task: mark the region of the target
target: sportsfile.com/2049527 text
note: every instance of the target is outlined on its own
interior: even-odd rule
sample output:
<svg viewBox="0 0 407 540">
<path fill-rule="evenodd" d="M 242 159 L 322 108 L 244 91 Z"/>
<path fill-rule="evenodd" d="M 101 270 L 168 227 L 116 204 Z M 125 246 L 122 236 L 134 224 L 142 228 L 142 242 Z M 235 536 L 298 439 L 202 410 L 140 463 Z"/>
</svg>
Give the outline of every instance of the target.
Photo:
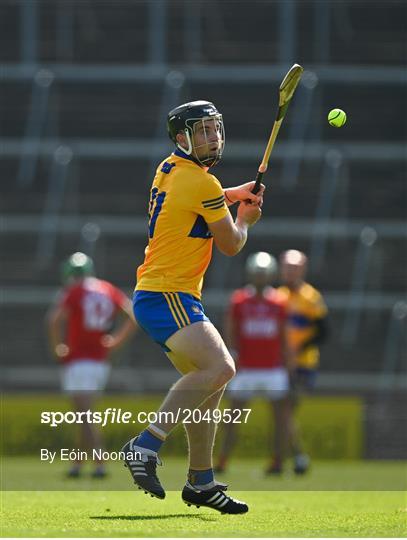
<svg viewBox="0 0 407 540">
<path fill-rule="evenodd" d="M 229 408 L 221 409 L 185 409 L 179 408 L 175 411 L 140 411 L 134 414 L 129 411 L 124 411 L 120 408 L 109 408 L 102 411 L 93 411 L 89 410 L 80 412 L 76 411 L 42 411 L 40 416 L 41 420 L 41 424 L 47 424 L 51 427 L 56 427 L 62 424 L 81 424 L 85 423 L 94 424 L 99 424 L 102 428 L 108 424 L 122 423 L 127 424 L 131 423 L 146 424 L 164 423 L 177 424 L 181 422 L 185 424 L 199 423 L 204 422 L 217 424 L 222 423 L 247 423 L 251 410 L 250 408 L 236 409 Z"/>
</svg>

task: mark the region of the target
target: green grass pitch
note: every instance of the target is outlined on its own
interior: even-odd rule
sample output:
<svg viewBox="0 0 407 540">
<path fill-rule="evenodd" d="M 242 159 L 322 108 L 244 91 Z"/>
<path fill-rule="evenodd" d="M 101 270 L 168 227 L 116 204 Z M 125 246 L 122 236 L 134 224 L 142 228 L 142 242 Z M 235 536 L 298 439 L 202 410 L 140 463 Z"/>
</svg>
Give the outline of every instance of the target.
<svg viewBox="0 0 407 540">
<path fill-rule="evenodd" d="M 151 498 L 132 488 L 129 474 L 117 463 L 109 464 L 111 474 L 108 479 L 99 481 L 89 479 L 88 474 L 79 480 L 64 480 L 63 475 L 66 464 L 42 465 L 32 458 L 11 458 L 2 460 L 3 484 L 7 489 L 2 492 L 2 537 L 9 537 L 244 537 L 405 537 L 407 529 L 407 504 L 405 491 L 377 491 L 377 484 L 390 477 L 405 479 L 395 487 L 405 484 L 406 463 L 367 463 L 327 462 L 315 463 L 309 476 L 296 478 L 289 471 L 281 478 L 263 478 L 262 473 L 263 462 L 251 463 L 244 460 L 232 461 L 230 473 L 221 479 L 230 482 L 231 495 L 248 502 L 250 509 L 248 514 L 241 516 L 226 516 L 209 509 L 188 507 L 181 501 L 179 490 L 169 491 L 164 502 Z M 164 484 L 172 489 L 182 486 L 185 475 L 185 461 L 168 458 L 160 474 Z M 31 471 L 31 490 L 17 491 L 18 485 L 28 487 L 23 481 Z M 244 476 L 246 489 L 241 489 Z"/>
</svg>

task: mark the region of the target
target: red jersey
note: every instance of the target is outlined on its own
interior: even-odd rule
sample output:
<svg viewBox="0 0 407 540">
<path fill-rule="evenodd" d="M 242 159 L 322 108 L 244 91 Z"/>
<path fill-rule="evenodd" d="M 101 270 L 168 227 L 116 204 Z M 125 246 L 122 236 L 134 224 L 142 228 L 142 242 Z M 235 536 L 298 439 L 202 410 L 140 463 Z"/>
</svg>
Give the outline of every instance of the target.
<svg viewBox="0 0 407 540">
<path fill-rule="evenodd" d="M 270 287 L 265 290 L 262 297 L 257 296 L 254 288 L 248 286 L 234 292 L 231 299 L 230 313 L 235 331 L 239 367 L 249 369 L 264 369 L 282 366 L 281 328 L 285 321 L 286 317 L 285 301 L 278 291 Z"/>
<path fill-rule="evenodd" d="M 100 361 L 106 360 L 107 350 L 102 344 L 102 337 L 112 329 L 114 319 L 118 311 L 128 301 L 126 296 L 118 289 L 109 282 L 90 277 L 77 282 L 63 290 L 60 304 L 68 313 L 67 327 L 65 341 L 69 348 L 69 354 L 63 360 L 64 364 L 77 359 L 90 359 Z"/>
</svg>

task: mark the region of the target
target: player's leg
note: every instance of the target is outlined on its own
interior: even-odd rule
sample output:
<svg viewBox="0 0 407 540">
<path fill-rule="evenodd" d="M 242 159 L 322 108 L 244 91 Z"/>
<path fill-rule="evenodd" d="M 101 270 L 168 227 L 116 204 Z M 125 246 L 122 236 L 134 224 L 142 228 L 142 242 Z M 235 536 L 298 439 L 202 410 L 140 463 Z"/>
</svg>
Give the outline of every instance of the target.
<svg viewBox="0 0 407 540">
<path fill-rule="evenodd" d="M 189 451 L 189 467 L 188 480 L 191 484 L 196 486 L 208 484 L 214 481 L 213 468 L 213 449 L 217 425 L 212 419 L 212 414 L 214 410 L 219 408 L 220 401 L 224 392 L 224 388 L 222 388 L 207 399 L 196 409 L 196 412 L 184 426 L 187 435 Z M 198 422 L 205 414 L 210 421 L 205 420 Z"/>
<path fill-rule="evenodd" d="M 240 514 L 248 511 L 248 506 L 243 502 L 234 499 L 224 493 L 227 487 L 225 484 L 218 483 L 214 478 L 213 464 L 213 449 L 217 427 L 217 422 L 203 420 L 198 422 L 183 423 L 187 433 L 189 448 L 189 465 L 188 480 L 182 492 L 183 501 L 188 505 L 206 506 L 227 514 Z M 195 407 L 195 419 L 204 418 L 205 412 L 211 420 L 214 409 L 218 409 L 225 388 L 224 386 L 206 399 L 199 407 Z M 185 356 L 173 357 L 174 363 L 182 373 L 188 372 L 189 367 Z"/>
<path fill-rule="evenodd" d="M 213 449 L 217 425 L 214 421 L 210 422 L 201 421 L 200 423 L 183 424 L 187 432 L 189 447 L 189 468 L 188 479 L 182 491 L 182 499 L 189 506 L 194 505 L 198 507 L 205 506 L 219 511 L 226 514 L 241 514 L 249 511 L 246 503 L 234 499 L 223 492 L 228 488 L 226 484 L 219 483 L 214 478 L 214 473 L 212 465 L 213 455 Z M 224 391 L 222 387 L 197 408 L 204 414 L 206 410 L 210 412 L 219 407 L 220 400 Z"/>
<path fill-rule="evenodd" d="M 269 398 L 270 410 L 270 419 L 273 418 L 274 430 L 269 425 L 269 451 L 272 458 L 269 466 L 266 470 L 266 474 L 280 474 L 282 471 L 287 443 L 287 418 L 288 410 L 287 399 L 289 391 L 289 378 L 287 370 L 283 367 L 276 367 L 265 371 L 263 376 L 266 392 Z"/>
<path fill-rule="evenodd" d="M 217 464 L 215 468 L 215 472 L 221 473 L 225 471 L 231 454 L 238 440 L 238 423 L 230 422 L 223 425 L 223 440 Z M 241 410 L 246 407 L 248 400 L 235 398 L 232 398 L 230 406 L 231 410 Z"/>
<path fill-rule="evenodd" d="M 93 410 L 97 394 L 105 388 L 110 371 L 110 365 L 104 362 L 83 359 L 74 363 L 71 372 L 71 379 L 69 383 L 69 388 L 74 408 L 76 412 L 83 413 Z M 101 433 L 98 428 L 87 420 L 87 416 L 84 413 L 79 424 L 79 436 L 80 438 L 79 447 L 88 450 L 93 451 L 93 449 L 103 449 L 103 441 Z M 92 475 L 94 478 L 102 478 L 106 476 L 106 473 L 103 461 L 96 459 L 96 467 Z"/>
<path fill-rule="evenodd" d="M 207 398 L 221 390 L 235 374 L 234 362 L 216 328 L 209 322 L 197 322 L 179 330 L 169 338 L 166 344 L 171 351 L 168 355 L 178 370 L 185 374 L 173 385 L 163 402 L 159 410 L 161 420 L 149 427 L 154 434 L 154 430 L 164 438 L 183 418 L 178 411 L 191 410 L 199 407 Z"/>
<path fill-rule="evenodd" d="M 88 422 L 84 414 L 81 421 L 84 422 L 80 424 L 81 441 L 82 447 L 92 452 L 94 450 L 103 450 L 103 440 L 100 431 L 93 424 Z M 85 412 L 94 410 L 94 405 L 97 394 L 94 392 L 83 391 L 72 394 L 74 395 L 72 397 L 76 412 Z M 92 474 L 93 478 L 104 478 L 106 475 L 105 465 L 103 460 L 96 458 L 95 461 L 96 467 Z"/>
<path fill-rule="evenodd" d="M 79 423 L 80 435 L 80 447 L 87 450 L 91 450 L 95 448 L 101 448 L 102 441 L 100 432 L 94 429 L 93 425 L 88 422 L 84 414 L 82 418 L 82 423 Z M 95 397 L 93 392 L 83 391 L 79 391 L 72 394 L 72 401 L 76 412 L 85 412 L 93 409 Z"/>
<path fill-rule="evenodd" d="M 188 436 L 189 448 L 189 461 L 190 465 L 188 479 L 182 493 L 182 499 L 189 506 L 194 505 L 198 507 L 205 506 L 227 514 L 241 514 L 248 511 L 248 507 L 246 503 L 234 499 L 223 492 L 227 489 L 227 485 L 219 483 L 215 480 L 212 466 L 213 448 L 217 425 L 213 422 L 208 424 L 203 421 L 196 424 L 184 424 Z M 198 409 L 204 413 L 206 410 L 212 411 L 219 407 L 219 403 L 224 389 L 222 388 L 206 400 Z"/>
<path fill-rule="evenodd" d="M 83 412 L 87 410 L 88 403 L 87 398 L 83 396 L 84 392 L 84 384 L 86 384 L 87 375 L 85 364 L 80 360 L 76 360 L 63 368 L 62 375 L 62 388 L 67 393 L 72 404 L 72 407 L 75 412 Z M 92 446 L 92 439 L 89 427 L 86 423 L 76 425 L 76 446 L 82 450 L 89 450 Z M 71 465 L 67 475 L 71 478 L 76 478 L 80 476 L 83 463 L 79 456 Z"/>
<path fill-rule="evenodd" d="M 294 456 L 302 451 L 302 447 L 300 439 L 299 430 L 295 415 L 299 404 L 299 398 L 297 393 L 289 395 L 287 408 L 288 409 L 287 422 L 288 441 L 291 452 Z"/>
<path fill-rule="evenodd" d="M 287 400 L 285 399 L 270 400 L 271 417 L 273 417 L 274 425 L 274 430 L 270 429 L 269 440 L 269 449 L 272 459 L 269 466 L 266 471 L 266 474 L 281 474 L 286 450 L 287 430 Z"/>
<path fill-rule="evenodd" d="M 72 398 L 74 381 L 73 375 L 73 366 L 71 363 L 70 365 L 66 365 L 61 368 L 61 381 L 62 391 L 68 395 L 69 399 L 74 409 L 76 407 L 74 402 Z M 78 478 L 81 472 L 82 460 L 78 459 L 71 463 L 70 467 L 66 475 L 71 478 Z M 82 433 L 78 430 L 76 433 L 77 441 L 76 443 L 78 448 L 82 448 Z"/>
<path fill-rule="evenodd" d="M 196 409 L 209 397 L 213 394 L 219 393 L 234 374 L 234 362 L 227 349 L 219 333 L 211 323 L 201 321 L 181 328 L 166 341 L 166 347 L 170 350 L 168 354 L 174 364 L 181 373 L 185 373 L 173 386 L 168 393 L 159 410 L 158 421 L 150 425 L 136 438 L 128 442 L 123 449 L 125 451 L 142 452 L 146 461 L 140 464 L 138 459 L 132 462 L 126 462 L 135 482 L 143 489 L 160 498 L 164 498 L 165 494 L 156 475 L 157 453 L 168 434 L 177 424 L 183 420 L 184 411 Z M 220 394 L 216 399 L 220 399 Z"/>
<path fill-rule="evenodd" d="M 189 295 L 181 293 L 150 293 L 143 291 L 136 291 L 134 302 L 134 312 L 139 323 L 151 336 L 155 341 L 163 345 L 168 355 L 175 366 L 183 375 L 170 390 L 159 410 L 157 421 L 125 445 L 122 450 L 140 452 L 141 457 L 125 460 L 135 482 L 140 488 L 159 498 L 165 498 L 165 493 L 156 475 L 156 467 L 159 462 L 157 452 L 168 434 L 175 425 L 183 420 L 183 411 L 196 409 L 211 396 L 221 391 L 235 373 L 234 363 L 220 335 L 205 315 L 202 306 L 198 300 Z M 196 490 L 191 484 L 184 487 L 182 496 L 185 503 L 207 506 L 225 513 L 242 513 L 248 510 L 247 505 L 223 494 L 225 486 L 217 484 L 209 490 Z M 214 400 L 219 399 L 219 394 Z"/>
<path fill-rule="evenodd" d="M 77 448 L 87 451 L 90 447 L 87 435 L 85 432 L 83 425 L 79 424 L 79 426 L 76 426 L 76 444 Z M 76 478 L 80 476 L 82 468 L 83 462 L 79 456 L 82 455 L 78 452 L 78 456 L 70 465 L 67 476 L 71 478 Z M 77 393 L 71 391 L 70 396 L 73 410 L 77 412 L 82 410 L 81 406 L 78 402 Z"/>
<path fill-rule="evenodd" d="M 258 388 L 259 379 L 254 370 L 246 369 L 241 369 L 228 386 L 228 392 L 231 402 L 230 407 L 232 411 L 237 410 L 242 410 L 250 399 L 254 396 Z M 217 465 L 215 471 L 220 473 L 225 470 L 230 455 L 237 441 L 238 433 L 238 427 L 235 423 L 231 422 L 224 425 L 224 437 Z"/>
<path fill-rule="evenodd" d="M 296 413 L 299 405 L 299 401 L 298 394 L 294 396 L 290 396 L 288 403 L 287 424 L 288 445 L 291 450 L 294 460 L 294 472 L 297 474 L 303 474 L 308 470 L 310 463 L 308 455 L 304 452 L 299 425 L 296 417 Z"/>
<path fill-rule="evenodd" d="M 297 474 L 304 474 L 309 469 L 310 463 L 309 457 L 304 451 L 299 423 L 296 417 L 298 409 L 302 396 L 307 392 L 311 391 L 315 385 L 316 375 L 316 370 L 300 368 L 293 374 L 291 389 L 288 404 L 288 439 L 291 450 L 294 457 L 294 472 Z"/>
<path fill-rule="evenodd" d="M 162 441 L 175 425 L 183 420 L 180 412 L 196 408 L 210 396 L 222 388 L 233 376 L 235 372 L 234 363 L 219 333 L 206 316 L 199 300 L 185 293 L 155 293 L 137 290 L 134 297 L 134 314 L 139 323 L 157 343 L 161 344 L 169 357 L 182 376 L 170 390 L 159 410 L 160 416 L 157 422 L 149 426 L 147 431 L 158 440 L 149 439 L 148 433 L 141 435 L 139 443 L 145 447 L 157 452 Z"/>
</svg>

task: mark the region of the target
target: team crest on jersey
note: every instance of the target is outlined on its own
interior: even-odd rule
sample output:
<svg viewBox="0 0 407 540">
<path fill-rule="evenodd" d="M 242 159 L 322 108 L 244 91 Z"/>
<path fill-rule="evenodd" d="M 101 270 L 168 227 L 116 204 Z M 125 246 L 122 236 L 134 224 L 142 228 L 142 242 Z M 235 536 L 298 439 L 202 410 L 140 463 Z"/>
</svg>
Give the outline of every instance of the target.
<svg viewBox="0 0 407 540">
<path fill-rule="evenodd" d="M 194 304 L 191 308 L 191 309 L 194 313 L 199 314 L 201 313 L 201 311 L 199 307 L 195 305 Z"/>
</svg>

